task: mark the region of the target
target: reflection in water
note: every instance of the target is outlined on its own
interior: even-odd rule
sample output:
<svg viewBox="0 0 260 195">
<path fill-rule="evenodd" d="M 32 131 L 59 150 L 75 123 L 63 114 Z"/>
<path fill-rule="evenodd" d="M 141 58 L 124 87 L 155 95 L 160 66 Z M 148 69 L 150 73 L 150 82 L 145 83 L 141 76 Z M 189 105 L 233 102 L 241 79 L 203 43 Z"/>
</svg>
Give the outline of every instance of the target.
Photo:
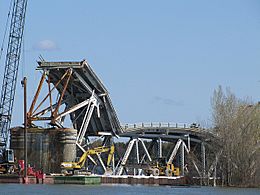
<svg viewBox="0 0 260 195">
<path fill-rule="evenodd" d="M 91 186 L 83 185 L 44 185 L 36 184 L 32 185 L 14 184 L 0 184 L 1 194 L 6 194 L 11 195 L 9 194 L 19 193 L 19 195 L 26 194 L 26 195 L 31 194 L 63 194 L 63 195 L 68 194 L 74 195 L 77 194 L 89 194 L 100 195 L 98 194 L 115 195 L 124 194 L 128 195 L 137 194 L 150 195 L 154 194 L 159 195 L 168 195 L 172 194 L 177 195 L 187 194 L 196 195 L 206 194 L 215 195 L 223 194 L 234 195 L 244 195 L 242 194 L 249 195 L 260 194 L 260 189 L 254 188 L 237 188 L 205 187 L 185 187 L 163 186 L 150 186 L 136 185 L 132 186 L 128 185 L 89 185 Z"/>
</svg>

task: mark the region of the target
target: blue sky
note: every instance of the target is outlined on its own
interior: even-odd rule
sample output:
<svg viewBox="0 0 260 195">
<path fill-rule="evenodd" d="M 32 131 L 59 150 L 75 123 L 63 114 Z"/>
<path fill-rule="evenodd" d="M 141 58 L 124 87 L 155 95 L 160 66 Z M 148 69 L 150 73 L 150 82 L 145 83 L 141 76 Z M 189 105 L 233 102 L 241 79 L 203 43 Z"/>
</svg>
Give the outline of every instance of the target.
<svg viewBox="0 0 260 195">
<path fill-rule="evenodd" d="M 35 69 L 37 65 L 38 56 L 42 55 L 46 60 L 68 61 L 87 59 L 110 92 L 112 100 L 122 123 L 159 121 L 168 122 L 183 122 L 187 123 L 198 122 L 203 124 L 210 123 L 211 112 L 210 99 L 215 88 L 219 85 L 230 88 L 239 97 L 250 97 L 255 101 L 260 101 L 260 1 L 254 0 L 221 0 L 215 1 L 199 0 L 195 1 L 171 0 L 156 1 L 150 0 L 141 0 L 121 1 L 117 0 L 99 1 L 79 0 L 75 1 L 63 0 L 46 0 L 42 1 L 34 0 L 29 0 L 26 18 L 24 52 L 20 67 L 13 121 L 13 125 L 18 125 L 22 123 L 22 90 L 20 81 L 24 75 L 28 77 L 30 93 L 28 98 L 30 102 L 36 88 L 40 75 Z M 0 0 L 0 37 L 2 41 L 9 1 Z M 4 55 L 1 60 L 0 73 L 1 83 L 3 77 Z"/>
</svg>

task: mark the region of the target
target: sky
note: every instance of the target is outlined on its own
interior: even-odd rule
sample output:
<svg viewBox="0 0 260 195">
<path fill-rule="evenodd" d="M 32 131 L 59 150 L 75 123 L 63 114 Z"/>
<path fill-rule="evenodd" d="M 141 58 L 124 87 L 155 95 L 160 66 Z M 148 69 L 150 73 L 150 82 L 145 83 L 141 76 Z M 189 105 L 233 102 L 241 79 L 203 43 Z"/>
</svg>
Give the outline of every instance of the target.
<svg viewBox="0 0 260 195">
<path fill-rule="evenodd" d="M 204 125 L 211 124 L 211 107 L 210 100 L 217 86 L 228 87 L 240 98 L 249 97 L 255 102 L 260 101 L 260 0 L 195 0 L 164 0 L 160 1 L 150 0 L 134 0 L 128 1 L 112 0 L 108 1 L 70 0 L 28 0 L 24 38 L 23 52 L 19 70 L 12 126 L 21 125 L 23 120 L 23 89 L 19 81 L 26 75 L 29 85 L 28 101 L 31 102 L 41 74 L 35 70 L 40 54 L 47 61 L 79 61 L 86 59 L 108 89 L 113 103 L 121 123 L 152 122 L 200 123 Z M 0 41 L 2 41 L 10 1 L 0 0 Z M 5 52 L 0 62 L 0 82 L 2 82 L 4 66 Z"/>
</svg>

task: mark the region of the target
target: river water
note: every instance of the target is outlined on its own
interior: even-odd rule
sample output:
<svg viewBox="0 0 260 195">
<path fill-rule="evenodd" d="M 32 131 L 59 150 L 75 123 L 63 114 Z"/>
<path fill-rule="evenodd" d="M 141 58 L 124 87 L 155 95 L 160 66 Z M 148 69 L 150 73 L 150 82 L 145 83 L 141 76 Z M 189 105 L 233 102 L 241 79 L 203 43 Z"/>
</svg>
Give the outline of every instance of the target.
<svg viewBox="0 0 260 195">
<path fill-rule="evenodd" d="M 232 195 L 253 195 L 255 194 L 260 195 L 260 188 L 232 188 L 210 187 L 181 187 L 159 186 L 151 186 L 137 185 L 133 186 L 129 185 L 95 185 L 91 186 L 83 185 L 48 185 L 36 184 L 32 185 L 22 184 L 0 184 L 0 195 L 23 195 L 21 194 L 29 195 L 31 194 L 36 195 L 46 194 L 53 195 L 75 195 L 79 194 L 96 195 L 102 194 L 109 195 L 123 195 L 121 194 L 132 195 L 134 194 L 139 195 L 154 195 L 152 194 L 161 195 L 168 195 L 172 194 L 177 195 L 202 195 L 200 194 L 213 195 L 223 194 Z"/>
</svg>

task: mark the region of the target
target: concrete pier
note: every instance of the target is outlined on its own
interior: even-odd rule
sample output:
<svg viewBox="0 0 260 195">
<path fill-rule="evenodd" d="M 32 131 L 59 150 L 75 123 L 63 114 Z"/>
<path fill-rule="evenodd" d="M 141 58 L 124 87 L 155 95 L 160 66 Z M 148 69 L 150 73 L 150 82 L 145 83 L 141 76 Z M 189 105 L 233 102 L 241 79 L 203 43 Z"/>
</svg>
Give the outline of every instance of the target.
<svg viewBox="0 0 260 195">
<path fill-rule="evenodd" d="M 37 170 L 41 170 L 42 169 L 44 173 L 57 173 L 61 172 L 60 167 L 61 162 L 68 161 L 74 161 L 76 157 L 76 135 L 77 131 L 74 129 L 70 129 L 66 128 L 62 129 L 48 129 L 32 128 L 28 128 L 27 139 L 28 154 L 27 152 L 28 160 L 28 164 L 33 167 Z M 17 160 L 24 160 L 24 147 L 23 127 L 19 127 L 11 129 L 11 148 L 14 149 L 15 156 Z"/>
</svg>

